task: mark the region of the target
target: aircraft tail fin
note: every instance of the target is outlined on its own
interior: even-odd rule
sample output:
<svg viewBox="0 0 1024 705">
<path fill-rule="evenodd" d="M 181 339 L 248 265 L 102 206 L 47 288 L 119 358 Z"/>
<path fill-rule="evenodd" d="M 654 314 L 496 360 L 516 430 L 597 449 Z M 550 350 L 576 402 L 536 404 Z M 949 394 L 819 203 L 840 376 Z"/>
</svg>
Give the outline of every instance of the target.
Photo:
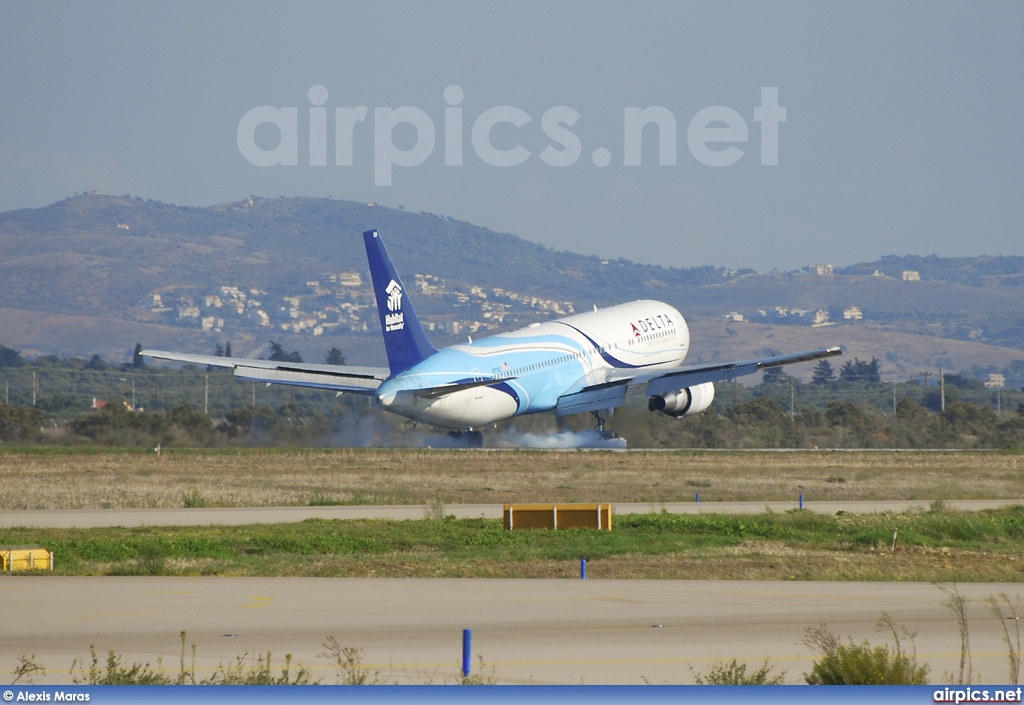
<svg viewBox="0 0 1024 705">
<path fill-rule="evenodd" d="M 366 250 L 379 317 L 391 374 L 396 375 L 407 370 L 437 352 L 428 339 L 377 229 L 363 232 Z"/>
</svg>

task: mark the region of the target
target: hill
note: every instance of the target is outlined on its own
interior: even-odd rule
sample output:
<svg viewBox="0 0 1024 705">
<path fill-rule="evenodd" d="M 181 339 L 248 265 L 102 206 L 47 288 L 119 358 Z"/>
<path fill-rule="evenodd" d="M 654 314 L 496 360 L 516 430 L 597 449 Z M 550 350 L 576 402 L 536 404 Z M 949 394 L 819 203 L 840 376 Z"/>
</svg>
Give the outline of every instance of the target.
<svg viewBox="0 0 1024 705">
<path fill-rule="evenodd" d="M 236 354 L 260 355 L 271 338 L 315 361 L 334 345 L 343 349 L 350 362 L 379 363 L 382 353 L 360 232 L 379 227 L 408 286 L 417 288 L 416 302 L 436 344 L 443 345 L 478 332 L 505 330 L 536 320 L 649 296 L 675 304 L 705 337 L 694 336 L 694 357 L 747 357 L 759 351 L 840 343 L 860 358 L 884 357 L 884 373 L 907 376 L 926 366 L 1003 368 L 1024 357 L 1024 257 L 958 259 L 895 257 L 836 270 L 822 266 L 789 273 L 736 272 L 712 266 L 678 269 L 576 255 L 443 216 L 339 200 L 302 198 L 252 199 L 198 209 L 133 198 L 86 194 L 39 208 L 0 213 L 0 343 L 31 354 L 102 355 L 116 362 L 126 360 L 133 344 L 205 352 L 230 339 Z"/>
</svg>

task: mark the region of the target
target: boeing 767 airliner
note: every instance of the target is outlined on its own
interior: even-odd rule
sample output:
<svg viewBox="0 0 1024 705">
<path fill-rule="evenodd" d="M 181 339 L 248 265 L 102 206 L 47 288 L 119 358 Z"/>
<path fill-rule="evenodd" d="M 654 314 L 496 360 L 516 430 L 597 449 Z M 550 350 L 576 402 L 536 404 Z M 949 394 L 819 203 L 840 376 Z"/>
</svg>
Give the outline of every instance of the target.
<svg viewBox="0 0 1024 705">
<path fill-rule="evenodd" d="M 834 347 L 762 359 L 707 365 L 681 366 L 690 347 L 689 329 L 678 309 L 654 300 L 635 301 L 542 323 L 437 350 L 429 342 L 408 295 L 377 230 L 363 233 L 389 367 L 383 368 L 294 363 L 146 350 L 142 354 L 153 358 L 233 368 L 235 377 L 263 382 L 320 388 L 371 396 L 382 409 L 449 431 L 449 436 L 464 446 L 482 447 L 481 427 L 516 416 L 554 410 L 558 416 L 589 412 L 597 417 L 599 431 L 604 432 L 604 413 L 624 404 L 628 388 L 644 384 L 649 408 L 676 418 L 706 410 L 714 399 L 714 383 L 782 365 L 841 355 L 841 348 Z"/>
</svg>

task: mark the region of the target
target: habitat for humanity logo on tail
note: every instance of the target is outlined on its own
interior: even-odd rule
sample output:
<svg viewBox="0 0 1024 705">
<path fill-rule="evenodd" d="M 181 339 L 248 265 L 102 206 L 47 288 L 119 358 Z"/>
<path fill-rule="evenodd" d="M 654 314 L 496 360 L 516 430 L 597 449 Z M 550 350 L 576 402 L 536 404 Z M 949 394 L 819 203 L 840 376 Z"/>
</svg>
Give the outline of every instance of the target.
<svg viewBox="0 0 1024 705">
<path fill-rule="evenodd" d="M 402 296 L 402 288 L 400 284 L 392 279 L 385 290 L 388 296 L 387 303 L 388 310 L 392 312 L 385 316 L 385 328 L 386 332 L 404 329 L 404 315 L 401 310 Z"/>
</svg>

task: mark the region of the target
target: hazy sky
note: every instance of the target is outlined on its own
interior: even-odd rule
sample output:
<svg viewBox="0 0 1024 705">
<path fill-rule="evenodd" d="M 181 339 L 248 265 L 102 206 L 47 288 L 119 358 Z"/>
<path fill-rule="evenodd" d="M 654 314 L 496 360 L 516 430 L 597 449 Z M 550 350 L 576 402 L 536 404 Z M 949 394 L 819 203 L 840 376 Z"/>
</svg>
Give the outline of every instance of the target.
<svg viewBox="0 0 1024 705">
<path fill-rule="evenodd" d="M 256 196 L 330 196 L 444 214 L 561 249 L 673 266 L 715 265 L 790 270 L 811 263 L 847 264 L 888 254 L 1023 255 L 1024 124 L 1024 2 L 667 3 L 517 2 L 232 3 L 5 3 L 0 6 L 0 210 L 38 207 L 85 190 L 138 196 L 184 205 L 207 205 Z M 763 103 L 763 89 L 774 89 L 784 114 Z"/>
</svg>

